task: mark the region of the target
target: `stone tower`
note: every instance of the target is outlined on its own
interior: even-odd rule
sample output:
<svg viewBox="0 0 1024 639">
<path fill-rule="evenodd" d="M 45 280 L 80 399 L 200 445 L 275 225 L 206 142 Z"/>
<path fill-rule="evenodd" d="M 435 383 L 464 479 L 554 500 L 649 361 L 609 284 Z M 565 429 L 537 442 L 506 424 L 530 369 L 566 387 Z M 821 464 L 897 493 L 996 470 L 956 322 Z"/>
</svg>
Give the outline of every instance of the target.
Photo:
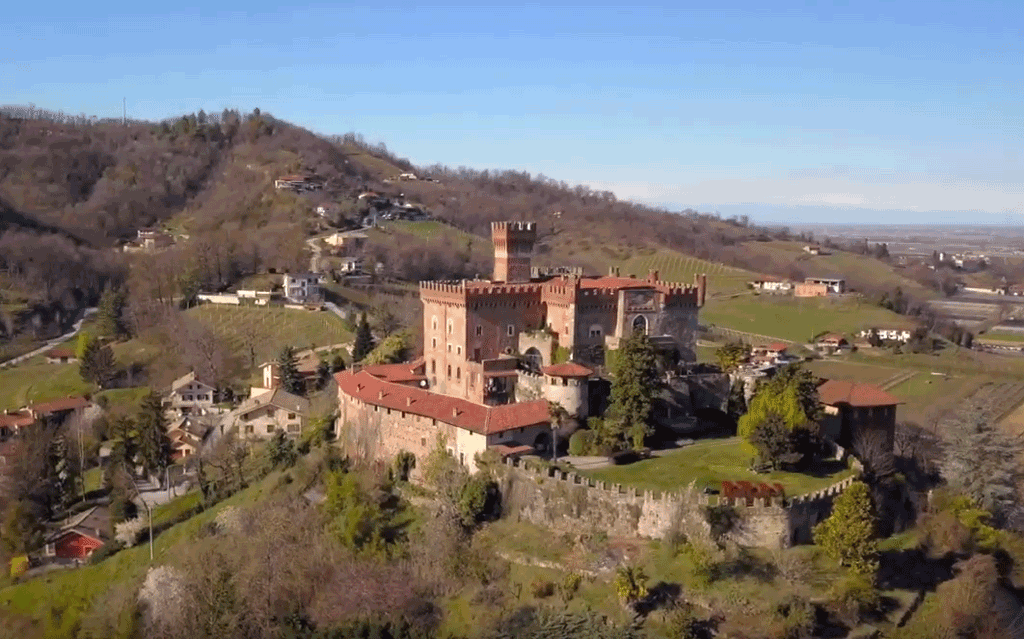
<svg viewBox="0 0 1024 639">
<path fill-rule="evenodd" d="M 537 227 L 535 222 L 493 222 L 492 227 L 492 237 L 494 248 L 494 267 L 492 280 L 496 282 L 505 282 L 512 283 L 529 281 L 531 276 L 531 257 L 534 245 L 537 239 Z"/>
</svg>

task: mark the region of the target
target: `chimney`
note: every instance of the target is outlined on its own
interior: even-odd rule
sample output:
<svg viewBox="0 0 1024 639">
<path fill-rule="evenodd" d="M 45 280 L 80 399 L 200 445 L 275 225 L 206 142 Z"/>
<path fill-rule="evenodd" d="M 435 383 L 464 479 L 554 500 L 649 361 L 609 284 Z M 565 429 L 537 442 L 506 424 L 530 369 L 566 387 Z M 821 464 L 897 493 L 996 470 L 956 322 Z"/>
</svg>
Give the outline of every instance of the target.
<svg viewBox="0 0 1024 639">
<path fill-rule="evenodd" d="M 378 399 L 381 400 L 386 396 L 386 393 L 382 390 L 380 390 L 378 395 Z"/>
<path fill-rule="evenodd" d="M 457 407 L 455 408 L 453 408 L 453 417 L 457 418 L 459 415 L 459 411 Z"/>
<path fill-rule="evenodd" d="M 609 276 L 618 277 L 620 273 L 619 267 L 614 266 L 610 266 L 608 274 Z"/>
<path fill-rule="evenodd" d="M 413 404 L 415 400 L 411 397 L 407 397 L 407 406 L 411 406 Z"/>
<path fill-rule="evenodd" d="M 703 307 L 705 303 L 706 296 L 707 278 L 706 274 L 701 274 L 697 276 L 698 298 L 698 306 Z"/>
<path fill-rule="evenodd" d="M 648 280 L 652 282 L 659 282 L 659 271 L 655 269 L 650 269 L 649 271 Z"/>
</svg>

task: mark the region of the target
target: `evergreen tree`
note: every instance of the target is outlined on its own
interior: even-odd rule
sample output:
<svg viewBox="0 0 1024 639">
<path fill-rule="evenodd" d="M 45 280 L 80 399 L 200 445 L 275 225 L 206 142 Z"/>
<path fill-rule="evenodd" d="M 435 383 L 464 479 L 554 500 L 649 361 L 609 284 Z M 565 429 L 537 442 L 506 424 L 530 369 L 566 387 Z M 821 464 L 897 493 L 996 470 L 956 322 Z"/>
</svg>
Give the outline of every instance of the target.
<svg viewBox="0 0 1024 639">
<path fill-rule="evenodd" d="M 282 350 L 278 358 L 277 364 L 279 377 L 281 388 L 290 393 L 298 395 L 302 395 L 304 390 L 302 380 L 299 376 L 294 349 L 289 346 L 285 346 Z"/>
<path fill-rule="evenodd" d="M 373 337 L 367 316 L 364 312 L 357 329 L 352 352 L 352 363 L 361 362 L 373 349 Z"/>
<path fill-rule="evenodd" d="M 71 505 L 75 497 L 75 488 L 77 481 L 76 469 L 70 458 L 66 438 L 61 434 L 56 434 L 50 442 L 49 459 L 49 480 L 53 496 L 53 506 L 56 510 L 64 511 Z"/>
<path fill-rule="evenodd" d="M 287 435 L 285 431 L 278 429 L 268 443 L 267 450 L 268 459 L 272 467 L 287 466 L 291 466 L 295 461 L 297 457 L 294 443 Z"/>
<path fill-rule="evenodd" d="M 865 574 L 873 573 L 877 568 L 877 544 L 874 513 L 868 486 L 862 482 L 854 482 L 835 501 L 832 513 L 828 518 L 816 526 L 813 531 L 814 542 L 824 550 L 834 560 L 858 573 Z"/>
<path fill-rule="evenodd" d="M 816 382 L 812 374 L 796 366 L 791 366 L 782 370 L 772 378 L 760 384 L 749 404 L 747 412 L 739 419 L 737 433 L 741 440 L 741 444 L 746 453 L 753 457 L 759 454 L 758 447 L 753 440 L 755 431 L 770 419 L 777 418 L 791 431 L 792 451 L 807 454 L 812 451 L 816 429 L 815 423 L 821 415 Z"/>
<path fill-rule="evenodd" d="M 111 348 L 107 345 L 101 345 L 98 340 L 92 339 L 86 343 L 79 365 L 80 369 L 80 375 L 83 380 L 98 385 L 101 389 L 105 388 L 112 382 L 116 375 L 116 362 Z"/>
<path fill-rule="evenodd" d="M 127 325 L 124 319 L 124 313 L 126 302 L 126 296 L 123 290 L 108 286 L 103 292 L 99 302 L 97 312 L 96 329 L 100 337 L 118 339 L 128 334 Z"/>
<path fill-rule="evenodd" d="M 167 434 L 167 425 L 160 396 L 155 392 L 151 392 L 142 399 L 137 416 L 135 434 L 139 460 L 146 474 L 159 477 L 161 485 L 163 481 L 163 471 L 172 463 L 170 444 Z"/>
<path fill-rule="evenodd" d="M 719 348 L 715 353 L 718 364 L 723 372 L 732 372 L 749 359 L 751 352 L 751 347 L 747 344 L 740 342 L 731 342 Z"/>
<path fill-rule="evenodd" d="M 612 385 L 610 401 L 610 412 L 614 423 L 621 439 L 628 440 L 634 449 L 638 450 L 643 447 L 644 438 L 652 432 L 649 422 L 654 396 L 658 387 L 655 350 L 646 334 L 637 332 L 623 341 L 616 356 L 617 361 L 615 378 Z"/>
<path fill-rule="evenodd" d="M 331 374 L 331 367 L 325 360 L 321 360 L 318 364 L 316 373 L 317 375 L 317 387 L 322 390 L 329 382 Z"/>
<path fill-rule="evenodd" d="M 346 369 L 345 363 L 343 357 L 339 354 L 335 354 L 331 361 L 331 372 L 335 373 L 343 371 Z"/>
</svg>

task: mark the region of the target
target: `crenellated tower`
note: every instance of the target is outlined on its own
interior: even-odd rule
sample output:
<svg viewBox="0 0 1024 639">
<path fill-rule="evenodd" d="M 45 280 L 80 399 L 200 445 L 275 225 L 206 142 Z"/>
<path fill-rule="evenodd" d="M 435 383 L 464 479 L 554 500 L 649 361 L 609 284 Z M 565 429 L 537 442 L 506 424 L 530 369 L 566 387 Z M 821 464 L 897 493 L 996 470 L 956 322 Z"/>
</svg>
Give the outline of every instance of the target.
<svg viewBox="0 0 1024 639">
<path fill-rule="evenodd" d="M 492 239 L 494 247 L 494 267 L 492 281 L 497 282 L 529 282 L 531 277 L 531 258 L 537 238 L 537 226 L 535 222 L 514 222 L 506 221 L 492 223 Z"/>
</svg>

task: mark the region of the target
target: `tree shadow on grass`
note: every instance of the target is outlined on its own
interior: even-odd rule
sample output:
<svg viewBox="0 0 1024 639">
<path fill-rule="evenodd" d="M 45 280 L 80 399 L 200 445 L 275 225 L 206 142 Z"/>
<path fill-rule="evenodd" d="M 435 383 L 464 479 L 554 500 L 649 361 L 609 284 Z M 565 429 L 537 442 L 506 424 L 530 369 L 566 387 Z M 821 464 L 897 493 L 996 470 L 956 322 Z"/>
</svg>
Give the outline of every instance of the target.
<svg viewBox="0 0 1024 639">
<path fill-rule="evenodd" d="M 740 548 L 738 556 L 716 563 L 711 571 L 711 578 L 712 582 L 747 577 L 752 578 L 761 583 L 769 583 L 773 581 L 779 572 L 773 563 L 761 559 L 744 548 Z"/>
<path fill-rule="evenodd" d="M 669 583 L 662 581 L 649 588 L 647 596 L 643 599 L 635 604 L 634 609 L 640 616 L 645 616 L 656 610 L 670 607 L 678 600 L 682 593 L 682 589 L 680 585 L 676 583 Z"/>
</svg>

